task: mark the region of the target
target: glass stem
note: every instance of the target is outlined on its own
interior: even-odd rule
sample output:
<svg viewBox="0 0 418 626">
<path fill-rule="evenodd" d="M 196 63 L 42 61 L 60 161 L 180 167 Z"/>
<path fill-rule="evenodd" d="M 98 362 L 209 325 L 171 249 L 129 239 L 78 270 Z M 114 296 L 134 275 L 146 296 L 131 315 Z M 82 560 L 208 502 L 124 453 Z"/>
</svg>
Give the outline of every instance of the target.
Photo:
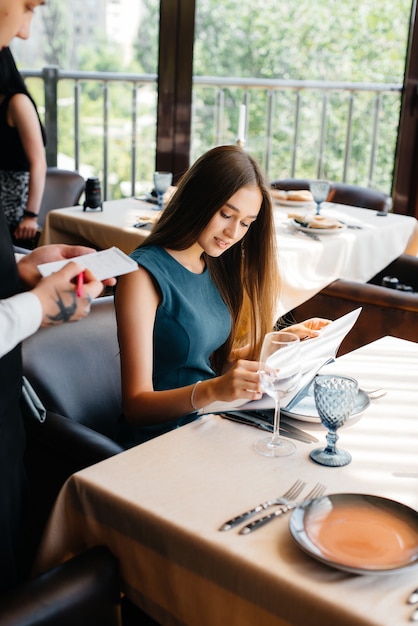
<svg viewBox="0 0 418 626">
<path fill-rule="evenodd" d="M 332 455 L 336 454 L 336 443 L 339 437 L 338 436 L 336 432 L 336 431 L 329 430 L 326 436 L 326 437 L 328 444 L 325 449 L 325 453 Z"/>
<path fill-rule="evenodd" d="M 280 440 L 280 400 L 276 399 L 275 402 L 275 407 L 273 427 L 273 433 L 270 445 L 274 445 L 276 446 L 281 445 Z"/>
<path fill-rule="evenodd" d="M 316 210 L 316 214 L 319 215 L 320 213 L 321 203 L 319 202 L 317 202 Z"/>
</svg>

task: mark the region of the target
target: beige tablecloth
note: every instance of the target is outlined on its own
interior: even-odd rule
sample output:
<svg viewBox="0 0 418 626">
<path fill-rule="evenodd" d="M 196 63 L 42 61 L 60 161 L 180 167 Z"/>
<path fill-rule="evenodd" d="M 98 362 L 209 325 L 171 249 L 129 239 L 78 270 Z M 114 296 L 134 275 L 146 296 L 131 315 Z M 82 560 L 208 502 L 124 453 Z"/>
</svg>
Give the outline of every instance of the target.
<svg viewBox="0 0 418 626">
<path fill-rule="evenodd" d="M 282 291 L 278 300 L 277 317 L 303 303 L 337 278 L 366 282 L 404 251 L 417 223 L 415 218 L 393 214 L 378 218 L 375 211 L 325 203 L 322 214 L 335 216 L 349 224 L 361 225 L 361 229 L 356 230 L 348 228 L 333 235 L 321 235 L 320 240 L 316 241 L 289 227 L 288 213 L 291 209 L 276 206 L 275 213 L 279 260 L 282 277 Z M 153 205 L 132 198 L 103 203 L 103 211 L 83 211 L 81 206 L 55 210 L 49 213 L 41 240 L 42 244 L 53 243 L 90 244 L 100 249 L 116 246 L 128 254 L 149 235 L 149 227 L 138 229 L 133 227 L 140 217 L 158 218 L 159 212 L 153 210 Z M 303 214 L 307 209 L 297 209 Z"/>
<path fill-rule="evenodd" d="M 407 624 L 411 609 L 406 603 L 407 596 L 418 584 L 418 567 L 396 574 L 359 576 L 333 569 L 306 555 L 293 541 L 288 529 L 289 516 L 284 516 L 245 537 L 235 531 L 219 532 L 218 528 L 227 519 L 269 498 L 282 494 L 296 478 L 303 478 L 311 488 L 317 481 L 327 484 L 327 493 L 367 493 L 392 498 L 418 510 L 418 344 L 394 338 L 385 338 L 338 359 L 328 370 L 354 375 L 366 390 L 384 386 L 388 395 L 372 402 L 362 417 L 351 420 L 340 432 L 340 444 L 352 453 L 352 464 L 339 468 L 328 468 L 314 464 L 308 457 L 310 450 L 319 444 L 296 443 L 296 454 L 279 460 L 257 455 L 252 446 L 261 431 L 210 415 L 80 472 L 68 480 L 58 499 L 38 558 L 38 569 L 42 570 L 89 546 L 105 543 L 119 558 L 125 593 L 163 625 L 214 626 L 262 626 L 332 624 L 343 626 L 394 626 Z M 318 424 L 297 422 L 324 442 L 324 429 Z"/>
<path fill-rule="evenodd" d="M 89 244 L 99 249 L 105 249 L 109 247 L 116 246 L 128 254 L 137 247 L 140 242 L 149 234 L 149 228 L 139 229 L 132 226 L 142 217 L 149 217 L 154 220 L 160 213 L 154 210 L 155 205 L 134 199 L 128 199 L 104 202 L 103 211 L 97 210 L 90 210 L 84 211 L 82 206 L 71 207 L 52 211 L 48 213 L 44 229 L 41 236 L 40 245 L 52 243 Z"/>
</svg>

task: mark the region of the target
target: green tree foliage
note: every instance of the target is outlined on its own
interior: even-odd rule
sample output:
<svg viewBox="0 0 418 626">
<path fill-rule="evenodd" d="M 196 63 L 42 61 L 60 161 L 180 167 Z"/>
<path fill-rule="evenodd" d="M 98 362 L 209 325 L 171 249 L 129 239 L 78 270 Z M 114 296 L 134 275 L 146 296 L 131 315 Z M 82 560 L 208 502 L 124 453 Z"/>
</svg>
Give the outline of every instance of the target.
<svg viewBox="0 0 418 626">
<path fill-rule="evenodd" d="M 197 0 L 194 58 L 194 75 L 244 78 L 402 84 L 411 0 L 364 0 L 298 0 L 264 0 L 261 8 L 251 0 Z M 332 91 L 325 103 L 321 91 L 313 89 L 292 90 L 247 90 L 230 87 L 223 90 L 224 110 L 220 128 L 216 128 L 217 93 L 214 88 L 194 85 L 193 94 L 192 160 L 217 143 L 233 143 L 236 139 L 239 106 L 245 95 L 249 102 L 247 148 L 265 165 L 271 178 L 286 176 L 313 177 L 320 175 L 333 179 L 373 185 L 390 192 L 400 104 L 398 95 L 383 94 L 380 100 L 360 91 Z M 122 53 L 108 41 L 96 38 L 77 51 L 78 69 L 120 72 L 132 71 L 156 74 L 158 62 L 159 0 L 142 0 L 142 18 L 135 47 L 135 63 L 129 68 L 122 67 Z M 130 142 L 132 90 L 130 86 L 108 83 L 109 147 L 108 160 L 111 171 L 111 193 L 118 196 L 123 181 L 129 181 L 132 167 Z M 81 161 L 90 165 L 101 176 L 104 154 L 102 128 L 105 114 L 103 102 L 104 84 L 82 83 L 81 116 Z M 137 93 L 138 132 L 136 138 L 138 149 L 136 167 L 138 180 L 150 181 L 153 167 L 152 155 L 155 145 L 156 89 L 141 87 Z M 56 63 L 65 69 L 69 34 L 65 12 L 68 8 L 67 0 L 56 0 L 46 6 L 47 63 Z M 60 86 L 59 150 L 71 156 L 74 151 L 74 124 L 73 93 L 70 83 Z M 325 105 L 327 114 L 323 159 L 317 160 L 321 131 L 321 116 Z M 352 139 L 347 162 L 344 150 L 347 134 L 347 122 L 352 105 Z M 297 145 L 295 152 L 295 119 L 296 104 L 300 105 Z M 373 135 L 377 131 L 376 155 L 369 153 Z M 268 109 L 272 111 L 271 130 L 268 126 Z M 373 181 L 369 177 L 372 162 L 374 166 Z M 375 127 L 375 110 L 378 115 Z"/>
<path fill-rule="evenodd" d="M 44 38 L 44 46 L 43 51 L 46 64 L 61 67 L 67 67 L 69 61 L 71 37 L 67 15 L 66 3 L 62 0 L 57 0 L 48 4 L 48 10 L 45 10 L 43 16 Z"/>
<path fill-rule="evenodd" d="M 194 74 L 204 76 L 231 76 L 248 78 L 373 83 L 402 83 L 411 0 L 382 0 L 378 3 L 334 0 L 264 0 L 262 9 L 256 8 L 252 0 L 224 0 L 221 4 L 216 0 L 198 0 L 194 57 Z M 292 158 L 296 163 L 295 177 L 313 177 L 320 175 L 336 180 L 342 180 L 344 173 L 344 151 L 351 94 L 334 91 L 324 106 L 323 93 L 315 90 L 261 92 L 250 91 L 246 94 L 249 101 L 248 148 L 264 163 L 266 158 L 265 149 L 267 135 L 267 110 L 272 97 L 274 110 L 269 175 L 274 178 L 292 175 Z M 399 115 L 399 98 L 384 95 L 379 103 L 374 96 L 353 91 L 354 99 L 352 144 L 346 173 L 348 180 L 362 184 L 372 183 L 389 191 Z M 194 87 L 194 157 L 214 143 L 215 96 L 212 89 Z M 238 122 L 238 109 L 245 92 L 238 88 L 224 90 L 225 112 L 222 129 L 222 141 L 235 142 Z M 373 182 L 369 177 L 372 158 L 369 150 L 374 130 L 374 111 L 378 109 L 378 139 Z M 327 114 L 324 159 L 318 163 L 321 113 L 325 105 Z M 294 155 L 295 109 L 297 100 L 300 105 L 298 151 Z"/>
<path fill-rule="evenodd" d="M 143 0 L 143 17 L 139 28 L 137 40 L 134 47 L 135 56 L 142 72 L 152 74 L 157 73 L 158 65 L 158 43 L 159 21 L 159 3 L 155 0 Z"/>
</svg>

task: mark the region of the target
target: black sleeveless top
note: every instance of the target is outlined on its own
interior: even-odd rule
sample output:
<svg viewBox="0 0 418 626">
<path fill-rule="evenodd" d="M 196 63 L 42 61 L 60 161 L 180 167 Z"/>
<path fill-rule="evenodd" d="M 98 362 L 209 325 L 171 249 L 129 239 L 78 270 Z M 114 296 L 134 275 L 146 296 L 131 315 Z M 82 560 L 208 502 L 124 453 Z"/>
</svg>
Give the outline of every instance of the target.
<svg viewBox="0 0 418 626">
<path fill-rule="evenodd" d="M 15 584 L 19 579 L 20 572 L 19 553 L 24 551 L 25 538 L 23 529 L 24 515 L 24 489 L 25 483 L 23 459 L 25 440 L 23 422 L 20 409 L 22 378 L 21 348 L 20 344 L 0 359 L 0 565 L 0 592 Z M 3 212 L 0 207 L 0 298 L 4 299 L 19 292 L 19 279 L 8 227 Z"/>
<path fill-rule="evenodd" d="M 29 171 L 30 165 L 21 141 L 19 133 L 16 127 L 10 126 L 7 121 L 7 115 L 9 103 L 15 94 L 9 94 L 0 104 L 0 170 L 7 171 Z M 39 122 L 43 139 L 44 145 L 46 145 L 46 135 L 45 130 L 38 116 Z"/>
</svg>

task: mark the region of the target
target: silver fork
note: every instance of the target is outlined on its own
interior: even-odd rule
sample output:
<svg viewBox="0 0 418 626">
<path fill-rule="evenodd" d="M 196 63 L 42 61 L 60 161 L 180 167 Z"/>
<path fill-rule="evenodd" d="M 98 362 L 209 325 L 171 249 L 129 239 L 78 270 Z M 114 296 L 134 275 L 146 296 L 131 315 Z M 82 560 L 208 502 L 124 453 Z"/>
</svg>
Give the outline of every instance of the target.
<svg viewBox="0 0 418 626">
<path fill-rule="evenodd" d="M 273 499 L 272 499 L 260 504 L 253 508 L 225 522 L 219 529 L 221 531 L 228 531 L 255 514 L 270 507 L 277 505 L 285 505 L 298 496 L 306 485 L 306 483 L 298 479 L 288 490 L 283 496 Z"/>
<path fill-rule="evenodd" d="M 326 486 L 320 483 L 317 483 L 304 499 L 297 501 L 294 497 L 292 501 L 282 506 L 277 510 L 252 522 L 240 530 L 240 534 L 248 534 L 290 510 L 295 508 L 305 501 L 321 496 L 326 491 Z"/>
</svg>

